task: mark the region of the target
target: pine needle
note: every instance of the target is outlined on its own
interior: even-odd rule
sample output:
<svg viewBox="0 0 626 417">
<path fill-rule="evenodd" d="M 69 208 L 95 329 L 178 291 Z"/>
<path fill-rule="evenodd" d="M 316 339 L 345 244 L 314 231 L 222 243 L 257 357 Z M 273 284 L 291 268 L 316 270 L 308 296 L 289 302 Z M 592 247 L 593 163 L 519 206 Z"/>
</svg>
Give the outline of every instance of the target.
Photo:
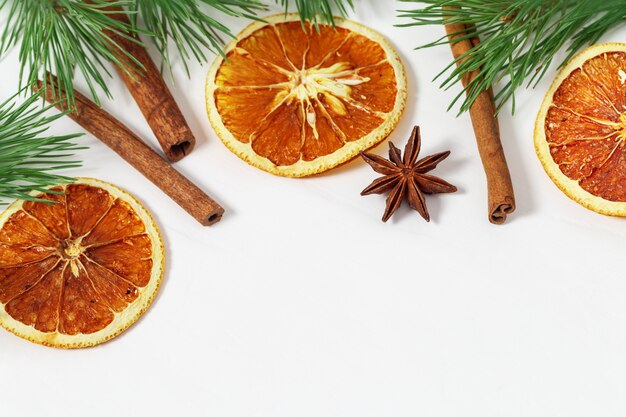
<svg viewBox="0 0 626 417">
<path fill-rule="evenodd" d="M 464 91 L 458 95 L 450 105 L 450 109 L 465 96 L 459 112 L 467 112 L 479 94 L 492 85 L 500 88 L 494 99 L 498 110 L 511 99 L 513 112 L 515 112 L 515 93 L 521 86 L 534 87 L 543 78 L 558 53 L 566 47 L 568 54 L 562 65 L 581 49 L 598 41 L 607 31 L 626 21 L 626 0 L 620 0 L 442 0 L 399 0 L 408 3 L 421 3 L 426 6 L 418 9 L 400 11 L 400 17 L 413 20 L 400 26 L 442 25 L 447 22 L 475 25 L 482 42 L 459 60 L 469 58 L 456 67 L 456 62 L 450 63 L 435 79 L 441 78 L 452 69 L 440 87 L 447 89 L 458 83 L 467 74 L 477 69 L 480 75 L 466 87 L 467 96 Z M 420 48 L 449 44 L 447 37 L 443 37 Z M 450 10 L 443 7 L 459 8 Z"/>
<path fill-rule="evenodd" d="M 64 112 L 51 116 L 47 114 L 49 109 L 55 106 L 42 107 L 39 102 L 41 98 L 37 95 L 32 95 L 20 104 L 16 99 L 21 92 L 0 104 L 0 198 L 22 199 L 33 201 L 40 201 L 27 194 L 32 190 L 44 191 L 45 187 L 61 183 L 70 182 L 72 178 L 55 174 L 51 171 L 70 168 L 79 167 L 80 163 L 69 159 L 75 151 L 83 148 L 73 144 L 72 140 L 82 135 L 68 135 L 58 136 L 44 135 L 51 123 L 64 116 Z M 6 204 L 6 201 L 0 200 L 0 204 Z"/>
<path fill-rule="evenodd" d="M 349 10 L 354 8 L 353 0 L 295 0 L 297 10 L 300 16 L 302 22 L 309 21 L 316 24 L 323 23 L 334 24 L 334 10 L 337 10 L 342 16 L 346 16 Z M 275 0 L 280 2 L 288 12 L 290 0 Z"/>
</svg>

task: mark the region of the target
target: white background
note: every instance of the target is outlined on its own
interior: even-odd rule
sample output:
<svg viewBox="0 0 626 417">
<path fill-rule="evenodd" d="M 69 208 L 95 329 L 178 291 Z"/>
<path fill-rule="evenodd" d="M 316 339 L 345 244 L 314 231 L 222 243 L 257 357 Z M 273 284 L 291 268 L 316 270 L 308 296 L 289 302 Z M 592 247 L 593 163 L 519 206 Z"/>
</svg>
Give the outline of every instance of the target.
<svg viewBox="0 0 626 417">
<path fill-rule="evenodd" d="M 555 70 L 534 91 L 520 92 L 515 118 L 506 109 L 501 116 L 502 135 L 515 186 L 518 210 L 503 227 L 487 222 L 485 181 L 468 115 L 459 118 L 445 109 L 459 89 L 443 93 L 431 80 L 451 59 L 448 47 L 414 52 L 414 47 L 443 35 L 443 28 L 398 28 L 395 9 L 414 4 L 361 0 L 352 18 L 381 31 L 397 47 L 407 66 L 410 88 L 407 112 L 390 139 L 402 148 L 413 124 L 422 125 L 424 155 L 451 148 L 453 154 L 433 172 L 459 186 L 459 193 L 427 198 L 433 221 L 429 224 L 405 207 L 387 225 L 379 221 L 385 206 L 384 196 L 360 197 L 359 192 L 377 176 L 360 159 L 317 178 L 299 180 L 279 178 L 246 165 L 224 147 L 214 134 L 205 115 L 204 78 L 209 65 L 193 65 L 191 79 L 186 78 L 179 64 L 169 84 L 198 139 L 197 149 L 176 167 L 222 203 L 228 212 L 220 224 L 204 229 L 125 162 L 90 135 L 79 140 L 91 148 L 79 154 L 85 165 L 70 174 L 95 177 L 126 187 L 151 210 L 163 232 L 167 250 L 167 268 L 163 287 L 151 310 L 133 327 L 113 342 L 83 351 L 62 351 L 36 346 L 0 330 L 0 416 L 166 416 L 379 417 L 626 416 L 626 277 L 624 272 L 625 220 L 604 217 L 584 209 L 565 197 L 547 177 L 533 151 L 533 121 Z M 155 138 L 120 80 L 110 81 L 115 101 L 104 102 L 106 108 L 155 146 Z M 0 100 L 17 90 L 18 65 L 16 49 L 0 62 Z M 81 131 L 68 119 L 53 126 L 58 133 Z M 235 32 L 247 25 L 245 20 L 224 19 Z M 626 29 L 609 34 L 605 40 L 625 40 Z M 375 152 L 386 153 L 387 145 L 380 145 Z"/>
</svg>

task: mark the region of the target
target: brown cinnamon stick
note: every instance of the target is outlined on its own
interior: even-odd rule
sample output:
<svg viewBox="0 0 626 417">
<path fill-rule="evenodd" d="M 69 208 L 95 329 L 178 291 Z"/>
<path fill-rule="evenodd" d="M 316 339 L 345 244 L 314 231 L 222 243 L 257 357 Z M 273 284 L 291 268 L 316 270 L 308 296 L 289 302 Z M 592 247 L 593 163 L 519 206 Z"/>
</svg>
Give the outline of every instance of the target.
<svg viewBox="0 0 626 417">
<path fill-rule="evenodd" d="M 104 110 L 78 92 L 75 92 L 76 100 L 74 112 L 68 114 L 72 119 L 108 146 L 134 167 L 204 226 L 212 225 L 220 220 L 224 212 L 223 208 L 193 183 L 177 171 L 164 159 L 160 156 L 124 125 Z M 65 98 L 53 93 L 54 80 L 52 79 L 46 83 L 45 97 L 48 102 L 56 104 L 60 110 L 66 111 Z M 40 80 L 35 88 L 36 92 L 43 92 L 43 84 Z"/>
<path fill-rule="evenodd" d="M 470 112 L 479 152 L 487 178 L 489 221 L 495 224 L 502 224 L 515 209 L 515 200 L 512 182 L 501 141 L 499 127 L 492 91 L 491 89 L 482 92 L 470 108 Z M 461 24 L 446 24 L 446 31 L 451 42 L 451 47 L 454 58 L 458 59 L 469 51 L 479 42 L 478 37 L 471 39 L 461 39 L 465 34 L 475 32 L 472 27 Z M 462 82 L 465 88 L 478 74 L 477 70 L 463 77 Z"/>
<path fill-rule="evenodd" d="M 116 66 L 117 70 L 143 114 L 169 160 L 174 162 L 179 160 L 191 152 L 195 145 L 196 140 L 179 107 L 172 95 L 156 65 L 142 45 L 127 38 L 110 31 L 104 32 L 122 48 L 142 64 L 143 69 L 138 69 L 136 63 L 130 63 L 127 57 L 120 53 L 121 61 L 128 63 L 123 66 Z M 131 24 L 126 14 L 120 13 L 109 15 L 115 19 Z M 121 11 L 120 7 L 107 7 L 109 11 Z"/>
</svg>

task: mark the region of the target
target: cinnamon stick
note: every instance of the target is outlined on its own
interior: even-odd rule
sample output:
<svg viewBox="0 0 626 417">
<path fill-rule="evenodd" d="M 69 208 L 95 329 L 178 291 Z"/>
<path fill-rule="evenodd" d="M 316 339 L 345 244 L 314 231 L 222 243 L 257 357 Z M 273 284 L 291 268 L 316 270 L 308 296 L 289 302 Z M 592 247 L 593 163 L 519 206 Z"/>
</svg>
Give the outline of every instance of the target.
<svg viewBox="0 0 626 417">
<path fill-rule="evenodd" d="M 490 222 L 494 224 L 502 224 L 515 209 L 515 200 L 512 182 L 501 141 L 499 127 L 492 90 L 490 89 L 482 92 L 477 98 L 470 109 L 470 114 L 480 155 L 487 178 L 488 196 L 488 212 Z M 472 39 L 460 39 L 466 34 L 475 32 L 474 28 L 461 24 L 451 23 L 445 25 L 454 58 L 458 59 L 471 50 L 479 41 L 477 36 Z M 465 88 L 478 74 L 478 70 L 464 76 L 462 82 Z M 450 9 L 453 7 L 449 6 L 444 9 Z M 457 61 L 457 65 L 463 61 Z"/>
<path fill-rule="evenodd" d="M 187 178 L 174 169 L 169 163 L 147 145 L 137 136 L 118 120 L 80 93 L 75 92 L 76 102 L 74 111 L 68 114 L 73 120 L 108 146 L 134 167 L 204 226 L 209 226 L 219 221 L 224 213 L 223 208 Z M 35 87 L 35 91 L 45 94 L 45 99 L 49 102 L 54 104 L 62 111 L 67 111 L 67 106 L 64 98 L 53 92 L 54 80 L 51 76 L 51 80 L 46 83 L 46 91 L 43 92 L 43 84 L 40 80 Z"/>
<path fill-rule="evenodd" d="M 136 63 L 131 63 L 128 58 L 119 52 L 121 62 L 126 63 L 121 66 L 116 65 L 117 70 L 140 109 L 160 144 L 167 158 L 173 162 L 178 161 L 191 152 L 195 145 L 196 141 L 194 136 L 155 63 L 136 37 L 134 41 L 111 31 L 104 31 L 110 38 L 142 64 L 143 69 L 139 69 Z M 110 14 L 112 18 L 130 24 L 129 19 L 119 6 L 107 7 L 107 11 L 119 11 L 119 14 Z"/>
</svg>

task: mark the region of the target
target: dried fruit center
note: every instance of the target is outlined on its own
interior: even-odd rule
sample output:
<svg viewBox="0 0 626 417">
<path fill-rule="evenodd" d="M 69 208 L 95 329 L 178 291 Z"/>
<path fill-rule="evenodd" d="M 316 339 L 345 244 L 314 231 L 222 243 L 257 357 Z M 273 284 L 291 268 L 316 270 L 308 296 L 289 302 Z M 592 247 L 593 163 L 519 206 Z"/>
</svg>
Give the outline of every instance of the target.
<svg viewBox="0 0 626 417">
<path fill-rule="evenodd" d="M 61 253 L 62 257 L 68 260 L 72 260 L 77 258 L 85 252 L 85 248 L 81 245 L 82 238 L 74 240 L 67 240 L 63 242 L 63 249 Z"/>
<path fill-rule="evenodd" d="M 85 248 L 82 245 L 82 237 L 77 239 L 71 239 L 62 241 L 62 247 L 60 251 L 59 251 L 61 258 L 65 260 L 69 265 L 71 273 L 74 277 L 78 278 L 80 274 L 80 270 L 79 265 L 82 265 L 78 258 L 85 252 Z"/>
<path fill-rule="evenodd" d="M 309 101 L 315 98 L 320 94 L 325 95 L 327 99 L 334 100 L 338 98 L 349 99 L 352 91 L 351 86 L 355 86 L 370 81 L 368 77 L 359 76 L 351 67 L 347 62 L 340 62 L 329 67 L 321 68 L 314 68 L 296 71 L 290 74 L 291 84 L 287 98 L 292 100 L 296 99 L 302 102 Z M 342 103 L 337 99 L 336 104 L 342 108 L 345 115 L 346 110 Z"/>
<path fill-rule="evenodd" d="M 297 101 L 302 108 L 306 122 L 312 130 L 315 139 L 319 139 L 319 132 L 317 127 L 318 117 L 313 102 L 322 97 L 334 114 L 344 116 L 349 113 L 343 101 L 349 101 L 352 93 L 352 87 L 369 82 L 370 78 L 359 75 L 348 62 L 339 62 L 330 66 L 322 68 L 315 67 L 286 73 L 291 81 L 282 92 L 277 95 L 274 101 L 274 108 Z"/>
</svg>

